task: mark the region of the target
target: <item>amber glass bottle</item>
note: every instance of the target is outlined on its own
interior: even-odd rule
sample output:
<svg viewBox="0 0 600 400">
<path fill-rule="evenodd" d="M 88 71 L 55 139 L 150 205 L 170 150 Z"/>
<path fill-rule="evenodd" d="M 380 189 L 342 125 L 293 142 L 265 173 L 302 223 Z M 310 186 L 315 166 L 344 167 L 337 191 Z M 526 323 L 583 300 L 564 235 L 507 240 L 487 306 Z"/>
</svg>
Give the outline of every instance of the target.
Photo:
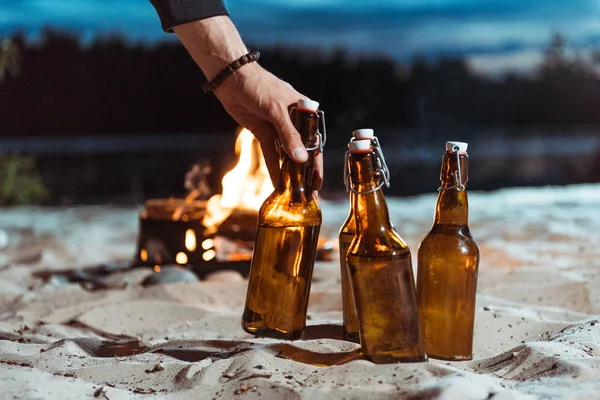
<svg viewBox="0 0 600 400">
<path fill-rule="evenodd" d="M 469 230 L 468 223 L 468 202 L 466 188 L 468 177 L 468 166 L 467 143 L 457 142 L 446 142 L 446 152 L 442 157 L 441 181 L 433 226 L 431 230 L 421 243 L 418 254 L 417 291 L 421 326 L 426 346 L 427 354 L 432 357 L 447 360 L 472 360 L 472 350 L 479 256 L 479 250 Z"/>
<path fill-rule="evenodd" d="M 360 343 L 359 335 L 359 331 L 351 285 L 347 267 L 347 256 L 350 245 L 356 233 L 356 225 L 354 207 L 354 201 L 355 194 L 351 189 L 348 181 L 349 177 L 348 172 L 350 168 L 350 158 L 346 157 L 345 164 L 344 182 L 349 193 L 350 202 L 349 213 L 339 232 L 340 269 L 341 273 L 342 302 L 343 310 L 343 335 L 345 339 L 353 342 Z M 349 145 L 350 146 L 353 140 L 372 140 L 374 136 L 373 129 L 359 129 L 352 132 L 353 137 Z"/>
<path fill-rule="evenodd" d="M 427 360 L 419 327 L 419 321 L 410 251 L 407 245 L 391 226 L 387 204 L 381 189 L 384 171 L 378 166 L 378 158 L 367 140 L 353 141 L 350 150 L 350 188 L 355 192 L 354 205 L 357 232 L 348 251 L 347 261 L 359 326 L 360 339 L 363 355 L 374 363 L 415 362 Z"/>
<path fill-rule="evenodd" d="M 340 266 L 341 270 L 342 303 L 343 309 L 343 334 L 345 339 L 353 342 L 360 343 L 359 336 L 358 322 L 355 309 L 350 280 L 347 267 L 347 256 L 350 245 L 356 233 L 356 223 L 352 205 L 354 202 L 354 193 L 350 191 L 350 209 L 349 214 L 340 230 L 339 235 Z"/>
<path fill-rule="evenodd" d="M 245 308 L 242 320 L 242 326 L 245 331 L 255 335 L 294 340 L 301 338 L 304 333 L 311 281 L 322 217 L 320 208 L 313 195 L 312 185 L 314 164 L 314 151 L 321 151 L 323 141 L 320 137 L 319 128 L 321 115 L 318 111 L 318 103 L 307 100 L 300 100 L 291 115 L 293 122 L 309 152 L 309 159 L 303 163 L 295 163 L 284 154 L 281 178 L 273 193 L 265 200 L 260 209 L 257 234 L 250 272 Z"/>
</svg>

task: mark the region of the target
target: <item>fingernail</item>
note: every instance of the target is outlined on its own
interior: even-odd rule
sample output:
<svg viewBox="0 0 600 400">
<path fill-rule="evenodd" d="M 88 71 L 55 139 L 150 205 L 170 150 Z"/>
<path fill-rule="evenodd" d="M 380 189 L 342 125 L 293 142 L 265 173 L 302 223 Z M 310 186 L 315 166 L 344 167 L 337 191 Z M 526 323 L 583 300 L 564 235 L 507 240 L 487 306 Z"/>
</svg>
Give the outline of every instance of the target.
<svg viewBox="0 0 600 400">
<path fill-rule="evenodd" d="M 303 162 L 307 160 L 308 158 L 308 154 L 305 148 L 301 147 L 300 147 L 293 149 L 293 157 L 299 162 Z"/>
</svg>

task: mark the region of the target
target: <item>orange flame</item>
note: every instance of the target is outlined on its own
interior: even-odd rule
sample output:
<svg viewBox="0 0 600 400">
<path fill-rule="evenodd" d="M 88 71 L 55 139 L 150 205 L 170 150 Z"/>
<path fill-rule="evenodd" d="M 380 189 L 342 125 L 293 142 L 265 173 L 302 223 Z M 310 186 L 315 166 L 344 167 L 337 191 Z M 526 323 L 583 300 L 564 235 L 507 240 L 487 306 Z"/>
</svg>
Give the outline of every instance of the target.
<svg viewBox="0 0 600 400">
<path fill-rule="evenodd" d="M 268 195 L 274 190 L 259 143 L 250 131 L 243 127 L 236 138 L 235 151 L 239 158 L 236 166 L 222 178 L 223 194 L 212 196 L 207 203 L 207 211 L 202 224 L 208 228 L 208 232 L 215 232 L 218 227 L 231 213 L 235 209 L 258 210 Z"/>
</svg>

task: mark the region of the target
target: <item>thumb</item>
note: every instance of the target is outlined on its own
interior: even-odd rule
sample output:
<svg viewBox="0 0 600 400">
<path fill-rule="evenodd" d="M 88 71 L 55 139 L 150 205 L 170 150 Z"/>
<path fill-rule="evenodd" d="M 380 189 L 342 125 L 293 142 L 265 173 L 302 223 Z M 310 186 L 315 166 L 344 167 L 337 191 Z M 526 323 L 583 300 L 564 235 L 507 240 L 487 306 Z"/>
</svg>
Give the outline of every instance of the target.
<svg viewBox="0 0 600 400">
<path fill-rule="evenodd" d="M 300 137 L 300 135 L 292 123 L 287 108 L 277 108 L 270 118 L 277 131 L 281 143 L 285 151 L 292 160 L 296 162 L 305 162 L 308 158 L 308 153 Z"/>
</svg>

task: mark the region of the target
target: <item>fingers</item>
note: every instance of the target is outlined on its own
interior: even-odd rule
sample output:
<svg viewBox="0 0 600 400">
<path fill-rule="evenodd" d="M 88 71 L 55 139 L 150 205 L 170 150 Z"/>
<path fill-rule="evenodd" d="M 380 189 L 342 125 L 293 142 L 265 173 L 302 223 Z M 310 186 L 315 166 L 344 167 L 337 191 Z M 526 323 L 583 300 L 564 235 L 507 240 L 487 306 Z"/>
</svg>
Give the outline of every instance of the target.
<svg viewBox="0 0 600 400">
<path fill-rule="evenodd" d="M 272 182 L 274 187 L 278 184 L 280 177 L 280 172 L 279 155 L 274 142 L 261 142 L 260 144 L 264 159 Z"/>
<path fill-rule="evenodd" d="M 270 118 L 277 132 L 283 148 L 290 158 L 294 161 L 298 163 L 306 161 L 308 158 L 308 154 L 298 132 L 291 121 L 287 108 L 279 107 L 275 107 L 272 112 Z"/>
<path fill-rule="evenodd" d="M 275 187 L 277 185 L 280 177 L 279 151 L 276 146 L 276 142 L 278 139 L 277 132 L 273 126 L 267 122 L 252 130 L 253 135 L 258 139 L 266 166 L 269 172 L 270 177 L 273 184 Z"/>
<path fill-rule="evenodd" d="M 323 182 L 323 152 L 317 151 L 315 155 L 314 172 L 312 186 L 315 191 L 321 189 Z"/>
<path fill-rule="evenodd" d="M 294 162 L 303 162 L 307 160 L 309 155 L 297 131 L 292 122 L 287 109 L 283 110 L 280 108 L 273 108 L 277 111 L 272 113 L 271 118 L 274 126 L 277 131 L 281 144 L 284 150 Z M 318 150 L 315 155 L 314 175 L 312 185 L 314 190 L 318 190 L 322 187 L 323 181 L 323 153 Z"/>
</svg>

